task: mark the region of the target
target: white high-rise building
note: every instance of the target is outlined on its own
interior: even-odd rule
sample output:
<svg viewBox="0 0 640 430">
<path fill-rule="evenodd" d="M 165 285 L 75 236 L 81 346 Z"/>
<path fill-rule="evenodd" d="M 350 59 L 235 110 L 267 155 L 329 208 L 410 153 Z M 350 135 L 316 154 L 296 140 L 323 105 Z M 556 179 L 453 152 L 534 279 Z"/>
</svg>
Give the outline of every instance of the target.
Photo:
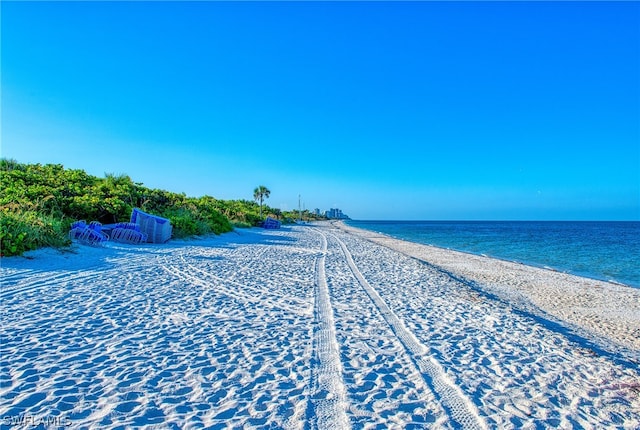
<svg viewBox="0 0 640 430">
<path fill-rule="evenodd" d="M 337 208 L 331 208 L 331 209 L 325 212 L 325 216 L 330 219 L 348 219 L 349 217 L 345 214 L 343 213 L 341 209 Z"/>
</svg>

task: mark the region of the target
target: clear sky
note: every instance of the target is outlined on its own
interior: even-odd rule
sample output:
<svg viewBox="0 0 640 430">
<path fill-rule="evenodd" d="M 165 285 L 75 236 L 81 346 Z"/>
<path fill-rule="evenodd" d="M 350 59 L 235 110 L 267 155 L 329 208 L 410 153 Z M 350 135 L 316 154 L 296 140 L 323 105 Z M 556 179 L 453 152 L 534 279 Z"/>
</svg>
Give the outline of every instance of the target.
<svg viewBox="0 0 640 430">
<path fill-rule="evenodd" d="M 296 210 L 300 194 L 306 209 L 338 207 L 355 219 L 640 220 L 640 3 L 636 2 L 131 2 L 1 2 L 2 156 L 26 163 L 58 163 L 99 176 L 123 173 L 149 187 L 226 199 L 252 199 L 253 188 L 262 184 L 271 189 L 270 207 Z"/>
</svg>

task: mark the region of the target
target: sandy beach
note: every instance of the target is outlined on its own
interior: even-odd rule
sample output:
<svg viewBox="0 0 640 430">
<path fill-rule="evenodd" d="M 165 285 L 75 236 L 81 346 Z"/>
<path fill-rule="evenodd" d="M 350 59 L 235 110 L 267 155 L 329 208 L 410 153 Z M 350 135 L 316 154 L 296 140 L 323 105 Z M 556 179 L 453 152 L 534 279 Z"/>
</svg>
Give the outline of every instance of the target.
<svg viewBox="0 0 640 430">
<path fill-rule="evenodd" d="M 321 429 L 375 428 L 492 429 L 551 428 L 640 429 L 640 290 L 464 253 L 408 243 L 341 224 L 322 223 L 271 230 L 241 230 L 221 236 L 137 246 L 108 243 L 103 247 L 74 246 L 72 253 L 45 249 L 1 260 L 0 393 L 0 426 L 7 429 L 39 422 L 45 428 L 254 428 Z"/>
</svg>

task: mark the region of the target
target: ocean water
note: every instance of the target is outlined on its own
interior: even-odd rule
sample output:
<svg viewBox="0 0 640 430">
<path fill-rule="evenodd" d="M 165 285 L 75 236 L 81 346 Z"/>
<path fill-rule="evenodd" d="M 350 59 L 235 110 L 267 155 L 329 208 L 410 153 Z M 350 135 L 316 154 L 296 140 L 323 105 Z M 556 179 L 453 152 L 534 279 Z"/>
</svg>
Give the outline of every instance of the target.
<svg viewBox="0 0 640 430">
<path fill-rule="evenodd" d="M 640 222 L 559 222 L 543 221 L 539 222 L 509 221 L 363 221 L 349 220 L 348 225 L 386 234 L 404 240 L 519 262 L 539 267 L 545 267 L 577 275 L 625 284 L 640 289 Z"/>
</svg>

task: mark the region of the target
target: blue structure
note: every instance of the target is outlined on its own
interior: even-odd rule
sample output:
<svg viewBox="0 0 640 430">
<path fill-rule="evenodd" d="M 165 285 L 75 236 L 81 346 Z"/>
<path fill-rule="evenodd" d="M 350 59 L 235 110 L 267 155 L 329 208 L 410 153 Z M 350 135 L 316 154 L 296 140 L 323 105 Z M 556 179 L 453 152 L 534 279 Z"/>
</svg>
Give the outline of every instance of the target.
<svg viewBox="0 0 640 430">
<path fill-rule="evenodd" d="M 269 217 L 268 216 L 262 225 L 264 229 L 279 229 L 281 226 L 281 222 L 272 218 Z"/>
</svg>

